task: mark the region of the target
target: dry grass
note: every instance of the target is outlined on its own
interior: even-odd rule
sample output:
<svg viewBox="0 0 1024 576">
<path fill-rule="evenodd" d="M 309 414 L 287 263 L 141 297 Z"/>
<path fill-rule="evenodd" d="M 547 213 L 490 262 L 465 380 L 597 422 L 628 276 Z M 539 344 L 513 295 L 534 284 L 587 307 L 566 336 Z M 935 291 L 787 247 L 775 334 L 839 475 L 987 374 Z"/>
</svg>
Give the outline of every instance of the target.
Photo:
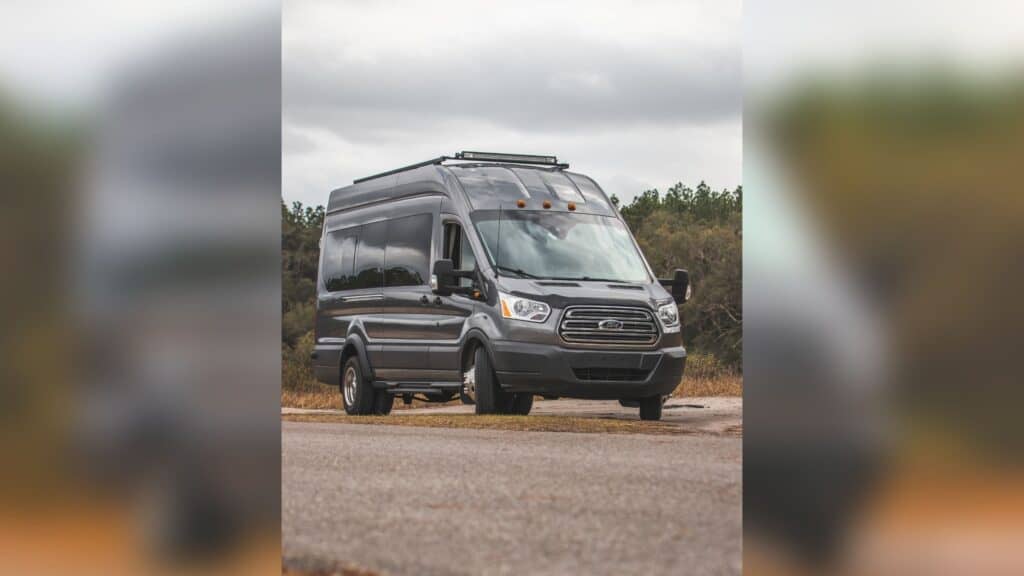
<svg viewBox="0 0 1024 576">
<path fill-rule="evenodd" d="M 672 395 L 674 397 L 743 397 L 743 384 L 742 375 L 734 368 L 725 364 L 713 355 L 691 351 L 687 358 L 683 380 Z"/>
<path fill-rule="evenodd" d="M 281 394 L 281 407 L 313 409 L 342 409 L 342 403 L 341 396 L 338 388 L 323 386 L 322 389 L 292 390 L 282 389 Z"/>
<path fill-rule="evenodd" d="M 513 431 L 576 432 L 584 433 L 681 435 L 695 433 L 669 423 L 649 421 L 591 418 L 545 415 L 519 416 L 499 415 L 451 414 L 392 414 L 388 416 L 350 416 L 342 414 L 316 414 L 282 415 L 284 421 L 360 424 L 377 424 L 437 428 L 488 429 Z"/>
<path fill-rule="evenodd" d="M 691 378 L 685 377 L 681 383 L 672 394 L 673 397 L 743 397 L 743 376 L 735 374 L 723 374 L 705 378 Z"/>
</svg>

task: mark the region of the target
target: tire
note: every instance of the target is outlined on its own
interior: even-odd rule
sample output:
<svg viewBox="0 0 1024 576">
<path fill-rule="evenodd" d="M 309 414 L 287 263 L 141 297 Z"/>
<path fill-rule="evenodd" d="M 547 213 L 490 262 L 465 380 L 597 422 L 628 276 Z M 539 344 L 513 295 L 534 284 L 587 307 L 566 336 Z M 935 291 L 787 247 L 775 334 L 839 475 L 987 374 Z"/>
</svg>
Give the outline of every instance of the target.
<svg viewBox="0 0 1024 576">
<path fill-rule="evenodd" d="M 392 394 L 390 394 L 383 390 L 375 390 L 374 402 L 372 412 L 376 415 L 387 415 L 391 413 L 395 398 Z"/>
<path fill-rule="evenodd" d="M 659 395 L 646 398 L 640 400 L 639 405 L 639 412 L 641 420 L 655 421 L 660 420 L 662 416 L 663 397 Z"/>
<path fill-rule="evenodd" d="M 375 391 L 370 383 L 363 378 L 363 372 L 358 356 L 354 355 L 346 361 L 342 371 L 342 377 L 341 388 L 343 404 L 346 413 L 350 415 L 366 415 L 374 412 Z"/>
<path fill-rule="evenodd" d="M 478 346 L 474 352 L 475 395 L 476 399 L 475 410 L 476 414 L 506 414 L 511 412 L 513 396 L 501 389 L 487 353 L 483 346 Z"/>
<path fill-rule="evenodd" d="M 528 415 L 531 411 L 534 399 L 534 395 L 530 393 L 515 393 L 513 397 L 512 408 L 511 413 L 518 415 Z"/>
</svg>

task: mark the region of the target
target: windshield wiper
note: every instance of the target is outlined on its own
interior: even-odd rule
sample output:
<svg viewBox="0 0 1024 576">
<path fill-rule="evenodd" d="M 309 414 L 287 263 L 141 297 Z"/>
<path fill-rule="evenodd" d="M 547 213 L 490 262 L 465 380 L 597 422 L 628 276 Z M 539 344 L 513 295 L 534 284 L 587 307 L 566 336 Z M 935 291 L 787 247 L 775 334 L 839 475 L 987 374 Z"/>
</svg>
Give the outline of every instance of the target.
<svg viewBox="0 0 1024 576">
<path fill-rule="evenodd" d="M 526 272 L 520 269 L 513 268 L 505 266 L 497 265 L 494 268 L 500 271 L 504 271 L 511 272 L 517 274 L 521 277 L 525 278 L 538 279 L 539 277 L 535 275 Z"/>
</svg>

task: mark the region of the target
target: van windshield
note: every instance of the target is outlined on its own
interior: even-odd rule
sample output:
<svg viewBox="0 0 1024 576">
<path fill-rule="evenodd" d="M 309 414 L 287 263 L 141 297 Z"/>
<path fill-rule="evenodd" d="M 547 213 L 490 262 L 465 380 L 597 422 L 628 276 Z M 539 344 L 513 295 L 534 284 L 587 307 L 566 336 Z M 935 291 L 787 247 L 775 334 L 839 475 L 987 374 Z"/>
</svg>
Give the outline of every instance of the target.
<svg viewBox="0 0 1024 576">
<path fill-rule="evenodd" d="M 534 278 L 572 280 L 595 280 L 640 283 L 649 281 L 647 269 L 624 224 L 615 217 L 562 212 L 516 211 L 481 211 L 473 214 L 474 223 L 485 247 L 490 262 L 504 275 Z"/>
</svg>

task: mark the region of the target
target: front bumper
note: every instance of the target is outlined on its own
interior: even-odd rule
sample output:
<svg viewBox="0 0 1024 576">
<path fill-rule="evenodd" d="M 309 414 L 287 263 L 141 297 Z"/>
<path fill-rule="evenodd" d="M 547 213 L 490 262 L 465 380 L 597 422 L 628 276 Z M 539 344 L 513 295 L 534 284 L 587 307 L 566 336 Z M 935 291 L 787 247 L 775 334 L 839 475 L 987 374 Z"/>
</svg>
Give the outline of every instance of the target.
<svg viewBox="0 0 1024 576">
<path fill-rule="evenodd" d="M 502 388 L 511 391 L 590 399 L 634 399 L 669 394 L 681 383 L 687 351 L 681 346 L 646 351 L 596 350 L 572 349 L 554 345 L 535 344 L 512 341 L 493 341 L 492 346 L 494 365 Z"/>
</svg>

